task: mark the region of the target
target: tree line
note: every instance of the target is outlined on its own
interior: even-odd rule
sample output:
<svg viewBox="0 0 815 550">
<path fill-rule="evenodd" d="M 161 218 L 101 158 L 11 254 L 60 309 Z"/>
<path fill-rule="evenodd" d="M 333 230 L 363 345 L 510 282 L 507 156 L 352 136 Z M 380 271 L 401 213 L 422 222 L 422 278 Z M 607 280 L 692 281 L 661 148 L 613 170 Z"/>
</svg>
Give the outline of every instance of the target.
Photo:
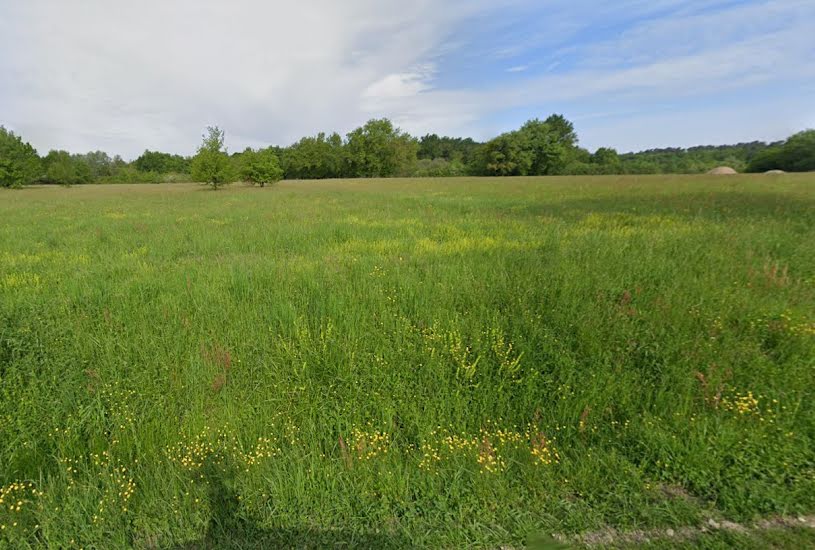
<svg viewBox="0 0 815 550">
<path fill-rule="evenodd" d="M 131 163 L 102 151 L 74 154 L 61 150 L 53 150 L 41 157 L 34 148 L 12 132 L 0 125 L 0 187 L 15 187 L 35 183 L 71 185 L 90 183 L 156 183 L 194 180 L 209 183 L 216 187 L 224 183 L 242 181 L 263 185 L 282 179 L 306 179 L 391 177 L 504 176 L 700 173 L 721 165 L 728 165 L 741 172 L 763 172 L 771 170 L 798 171 L 815 171 L 815 130 L 800 132 L 783 141 L 773 143 L 755 142 L 732 145 L 658 149 L 622 154 L 611 148 L 600 148 L 593 153 L 580 146 L 573 124 L 562 115 L 554 114 L 543 120 L 529 120 L 519 129 L 502 134 L 486 142 L 429 134 L 417 139 L 397 127 L 388 119 L 374 119 L 344 136 L 336 133 L 305 137 L 287 147 L 274 146 L 229 154 L 225 146 L 225 133 L 217 127 L 209 127 L 196 154 L 190 157 L 148 149 Z"/>
</svg>

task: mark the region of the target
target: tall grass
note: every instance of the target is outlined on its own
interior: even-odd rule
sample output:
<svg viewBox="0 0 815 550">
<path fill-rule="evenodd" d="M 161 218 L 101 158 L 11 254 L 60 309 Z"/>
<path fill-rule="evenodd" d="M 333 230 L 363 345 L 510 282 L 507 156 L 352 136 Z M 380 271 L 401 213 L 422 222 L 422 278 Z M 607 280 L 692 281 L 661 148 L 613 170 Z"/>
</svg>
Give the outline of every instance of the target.
<svg viewBox="0 0 815 550">
<path fill-rule="evenodd" d="M 815 376 L 815 178 L 805 175 L 777 177 L 653 177 L 403 180 L 288 182 L 263 190 L 237 186 L 214 193 L 193 185 L 32 188 L 0 196 L 0 545 L 68 547 L 250 546 L 344 544 L 355 546 L 492 546 L 522 543 L 530 533 L 692 525 L 711 515 L 742 521 L 760 515 L 808 513 L 815 509 Z"/>
</svg>

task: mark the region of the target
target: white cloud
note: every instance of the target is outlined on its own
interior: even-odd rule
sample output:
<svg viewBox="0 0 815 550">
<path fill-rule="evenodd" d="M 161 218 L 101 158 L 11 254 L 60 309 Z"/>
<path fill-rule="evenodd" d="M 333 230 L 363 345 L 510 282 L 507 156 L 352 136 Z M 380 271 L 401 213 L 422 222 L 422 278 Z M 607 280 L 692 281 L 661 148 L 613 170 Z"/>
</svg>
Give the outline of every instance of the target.
<svg viewBox="0 0 815 550">
<path fill-rule="evenodd" d="M 815 112 L 815 105 L 809 99 L 815 76 L 815 35 L 810 31 L 815 23 L 815 3 L 792 1 L 743 6 L 701 16 L 696 13 L 665 19 L 643 20 L 616 39 L 607 39 L 598 43 L 574 46 L 584 60 L 569 70 L 562 68 L 556 73 L 528 77 L 519 83 L 486 85 L 477 89 L 437 89 L 387 105 L 383 109 L 401 113 L 405 128 L 421 133 L 428 126 L 446 124 L 445 131 L 456 133 L 470 132 L 482 140 L 517 125 L 520 120 L 508 119 L 506 125 L 477 125 L 480 115 L 522 109 L 532 118 L 560 110 L 579 121 L 584 112 L 627 113 L 626 118 L 614 117 L 617 132 L 609 132 L 594 124 L 577 124 L 584 142 L 597 147 L 599 136 L 610 140 L 605 143 L 625 150 L 634 144 L 647 148 L 654 143 L 670 143 L 672 127 L 665 122 L 672 119 L 685 130 L 675 135 L 677 145 L 715 141 L 715 136 L 729 136 L 732 141 L 785 138 L 785 132 L 806 126 Z M 735 125 L 733 109 L 714 110 L 707 107 L 744 94 L 755 96 L 752 102 L 740 102 L 742 120 Z M 779 94 L 793 99 L 797 109 L 763 107 L 779 102 Z M 621 58 L 614 64 L 597 60 L 619 49 Z M 677 103 L 682 103 L 682 115 L 665 116 Z M 699 132 L 695 139 L 688 134 L 693 127 Z M 657 53 L 661 46 L 667 53 Z M 717 40 L 716 29 L 722 30 Z"/>
<path fill-rule="evenodd" d="M 404 73 L 390 74 L 368 86 L 363 93 L 363 98 L 374 100 L 374 102 L 379 99 L 402 98 L 416 95 L 432 88 L 431 82 L 436 70 L 432 64 L 428 64 L 417 68 L 413 71 Z"/>
<path fill-rule="evenodd" d="M 801 29 L 802 25 L 811 25 L 815 16 L 815 4 L 810 0 L 761 0 L 733 5 L 726 8 L 711 12 L 711 5 L 700 2 L 688 2 L 684 10 L 665 17 L 644 20 L 631 25 L 616 36 L 586 45 L 583 50 L 582 66 L 591 67 L 650 63 L 665 59 L 690 55 L 701 52 L 714 52 L 721 48 L 757 39 L 769 40 L 772 34 L 794 28 Z M 779 44 L 770 42 L 764 45 L 770 50 L 775 50 Z"/>
<path fill-rule="evenodd" d="M 771 137 L 789 127 L 815 124 L 815 109 L 802 100 L 815 82 L 815 4 L 809 0 L 765 0 L 737 4 L 724 0 L 626 0 L 605 4 L 590 0 L 552 0 L 543 7 L 533 0 L 418 0 L 406 4 L 397 0 L 223 1 L 32 0 L 0 3 L 0 122 L 15 128 L 43 152 L 56 147 L 79 151 L 99 148 L 133 157 L 146 147 L 191 154 L 205 124 L 224 126 L 230 148 L 287 143 L 321 130 L 346 132 L 372 117 L 387 116 L 413 134 L 432 132 L 488 138 L 516 122 L 499 114 L 511 110 L 539 117 L 558 110 L 575 119 L 585 143 L 595 144 L 600 137 L 612 145 L 663 143 L 669 137 L 667 124 L 702 133 L 695 141 L 710 141 L 704 124 L 738 128 L 732 138 Z M 705 106 L 728 96 L 756 92 L 755 105 L 771 105 L 775 85 L 799 110 L 779 109 L 775 121 L 770 108 L 753 109 L 744 102 L 744 121 L 735 124 L 732 109 L 721 115 Z M 445 83 L 452 62 L 469 55 L 474 78 Z M 531 34 L 512 32 L 520 21 L 540 21 Z M 499 64 L 490 78 L 480 78 L 478 70 L 491 60 Z M 545 59 L 522 57 L 543 46 L 555 56 Z M 665 114 L 682 101 L 683 115 Z M 617 25 L 620 32 L 593 32 Z M 506 71 L 517 75 L 504 84 Z"/>
<path fill-rule="evenodd" d="M 439 6 L 431 0 L 420 0 L 407 4 L 394 0 L 314 0 L 307 2 L 220 1 L 206 0 L 84 1 L 32 0 L 0 5 L 0 72 L 9 76 L 0 86 L 0 119 L 15 126 L 40 149 L 59 147 L 75 150 L 102 148 L 134 156 L 146 147 L 191 153 L 205 124 L 217 123 L 226 128 L 233 149 L 248 144 L 285 143 L 321 129 L 348 131 L 371 115 L 369 98 L 412 95 L 428 88 L 433 69 L 428 60 L 460 20 L 487 8 L 490 2 L 457 0 Z"/>
</svg>

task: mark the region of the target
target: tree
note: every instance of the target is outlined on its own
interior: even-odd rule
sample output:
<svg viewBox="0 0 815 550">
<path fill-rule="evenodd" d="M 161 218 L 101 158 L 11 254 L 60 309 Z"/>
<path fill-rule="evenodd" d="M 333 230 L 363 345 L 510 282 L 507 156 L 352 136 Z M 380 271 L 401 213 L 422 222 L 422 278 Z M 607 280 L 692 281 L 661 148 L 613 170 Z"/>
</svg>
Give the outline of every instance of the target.
<svg viewBox="0 0 815 550">
<path fill-rule="evenodd" d="M 429 160 L 444 159 L 448 161 L 458 161 L 469 165 L 474 159 L 476 151 L 480 145 L 470 138 L 461 139 L 463 138 L 440 137 L 436 134 L 429 134 L 422 137 L 419 142 L 419 146 L 417 157 L 421 160 L 425 159 Z"/>
<path fill-rule="evenodd" d="M 815 170 L 815 130 L 808 130 L 796 134 L 790 137 L 782 147 L 779 160 L 780 165 L 780 169 L 792 172 L 802 172 Z"/>
<path fill-rule="evenodd" d="M 474 172 L 479 174 L 505 176 L 548 175 L 567 173 L 570 168 L 580 165 L 580 171 L 586 171 L 586 159 L 581 158 L 581 151 L 576 147 L 577 139 L 572 123 L 560 115 L 552 115 L 544 121 L 537 119 L 529 120 L 518 130 L 503 134 L 486 143 L 478 149 Z"/>
<path fill-rule="evenodd" d="M 506 176 L 519 176 L 528 175 L 535 160 L 532 152 L 529 146 L 525 141 L 526 136 L 518 132 L 509 132 L 496 137 L 485 144 L 480 151 L 481 158 L 480 162 L 481 166 L 480 172 L 485 175 Z"/>
<path fill-rule="evenodd" d="M 621 165 L 621 173 L 630 174 L 685 173 L 704 173 L 718 166 L 730 166 L 739 171 L 744 171 L 756 161 L 768 154 L 780 144 L 769 144 L 757 141 L 748 143 L 741 143 L 733 145 L 708 145 L 691 147 L 687 149 L 679 148 L 671 148 L 653 149 L 632 153 L 619 154 Z"/>
<path fill-rule="evenodd" d="M 528 175 L 548 175 L 562 173 L 564 168 L 568 161 L 567 154 L 574 144 L 563 133 L 569 133 L 567 128 L 558 128 L 549 122 L 542 122 L 536 118 L 525 123 L 520 129 L 521 141 L 528 150 L 532 160 Z M 572 124 L 561 117 L 555 120 L 555 124 L 569 126 Z"/>
<path fill-rule="evenodd" d="M 569 156 L 568 161 L 559 174 L 570 175 L 595 175 L 600 173 L 600 169 L 593 161 L 593 155 L 587 150 L 576 146 Z"/>
<path fill-rule="evenodd" d="M 41 174 L 41 163 L 36 151 L 30 144 L 23 142 L 20 137 L 0 126 L 0 187 L 17 188 L 35 181 Z"/>
<path fill-rule="evenodd" d="M 758 153 L 749 163 L 747 169 L 748 172 L 764 172 L 770 170 L 774 170 L 781 169 L 781 157 L 783 146 L 777 145 L 779 146 L 772 147 Z"/>
<path fill-rule="evenodd" d="M 815 170 L 815 130 L 807 130 L 793 135 L 784 142 L 775 144 L 757 154 L 750 162 L 748 166 L 748 172 L 762 172 L 770 170 L 782 170 L 790 172 L 802 172 Z"/>
<path fill-rule="evenodd" d="M 393 126 L 389 119 L 378 119 L 367 122 L 364 126 L 349 133 L 346 147 L 353 177 L 389 177 L 405 173 L 416 162 L 418 145 L 417 141 L 408 134 Z"/>
<path fill-rule="evenodd" d="M 259 184 L 262 188 L 267 184 L 272 184 L 282 179 L 283 173 L 276 155 L 272 149 L 262 149 L 256 152 L 248 148 L 241 156 L 240 167 L 240 174 L 243 179 L 253 184 Z"/>
<path fill-rule="evenodd" d="M 160 174 L 175 173 L 188 173 L 190 168 L 188 159 L 181 156 L 155 151 L 145 150 L 145 152 L 136 159 L 133 163 L 136 169 L 142 172 L 152 172 Z"/>
<path fill-rule="evenodd" d="M 411 170 L 410 177 L 449 177 L 462 176 L 466 174 L 466 167 L 458 160 L 449 161 L 442 157 L 431 160 L 426 158 L 418 160 Z"/>
<path fill-rule="evenodd" d="M 326 151 L 325 172 L 327 178 L 342 178 L 346 176 L 348 172 L 348 163 L 345 145 L 342 138 L 338 133 L 334 132 L 326 138 L 325 143 L 327 144 Z"/>
<path fill-rule="evenodd" d="M 557 141 L 567 149 L 578 146 L 578 137 L 574 129 L 574 125 L 562 115 L 558 114 L 552 114 L 544 122 L 553 131 L 556 136 Z"/>
<path fill-rule="evenodd" d="M 224 146 L 225 132 L 216 126 L 207 128 L 207 133 L 202 136 L 203 141 L 191 163 L 191 177 L 196 181 L 212 185 L 216 191 L 219 185 L 230 182 L 232 178 L 232 166 Z"/>
<path fill-rule="evenodd" d="M 342 138 L 336 133 L 326 136 L 323 132 L 314 137 L 305 137 L 284 151 L 282 162 L 286 178 L 292 179 L 310 179 L 339 178 L 344 176 L 347 172 L 346 155 Z"/>
<path fill-rule="evenodd" d="M 82 155 L 76 155 L 77 159 L 85 163 L 88 167 L 90 171 L 92 180 L 95 181 L 105 177 L 112 176 L 114 169 L 113 161 L 108 154 L 102 151 L 93 151 Z"/>
<path fill-rule="evenodd" d="M 592 162 L 598 167 L 598 172 L 602 174 L 617 174 L 621 173 L 621 163 L 619 155 L 615 149 L 602 147 L 602 148 L 597 149 L 592 158 Z"/>
<path fill-rule="evenodd" d="M 51 150 L 42 161 L 45 169 L 45 174 L 44 178 L 46 182 L 68 186 L 79 184 L 86 184 L 91 182 L 93 178 L 91 170 L 89 166 L 80 155 L 72 155 L 63 150 Z"/>
</svg>

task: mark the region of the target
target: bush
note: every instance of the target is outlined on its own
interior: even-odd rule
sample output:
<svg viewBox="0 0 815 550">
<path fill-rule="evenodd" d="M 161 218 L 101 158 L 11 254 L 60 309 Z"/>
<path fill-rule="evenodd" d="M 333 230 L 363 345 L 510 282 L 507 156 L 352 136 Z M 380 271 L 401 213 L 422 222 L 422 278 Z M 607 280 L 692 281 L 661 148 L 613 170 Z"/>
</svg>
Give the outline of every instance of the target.
<svg viewBox="0 0 815 550">
<path fill-rule="evenodd" d="M 466 175 L 466 167 L 459 161 L 455 160 L 451 161 L 441 158 L 437 158 L 432 160 L 426 159 L 421 159 L 416 162 L 408 175 L 414 177 L 453 177 Z"/>
<path fill-rule="evenodd" d="M 564 175 L 597 175 L 603 173 L 602 166 L 597 164 L 578 160 L 579 161 L 573 161 L 566 165 L 564 169 Z"/>
<path fill-rule="evenodd" d="M 163 176 L 156 172 L 143 172 L 131 165 L 127 165 L 115 170 L 112 175 L 103 177 L 98 180 L 99 183 L 125 184 L 126 183 L 159 183 L 163 181 Z"/>
</svg>

